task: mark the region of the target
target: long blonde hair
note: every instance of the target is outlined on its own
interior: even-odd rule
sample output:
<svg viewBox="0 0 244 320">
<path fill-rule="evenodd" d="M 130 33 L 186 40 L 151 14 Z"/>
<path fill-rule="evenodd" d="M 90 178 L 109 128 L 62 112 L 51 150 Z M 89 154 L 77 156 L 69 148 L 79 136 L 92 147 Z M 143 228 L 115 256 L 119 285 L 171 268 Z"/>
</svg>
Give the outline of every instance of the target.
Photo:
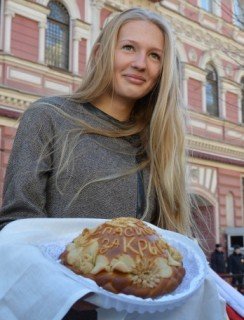
<svg viewBox="0 0 244 320">
<path fill-rule="evenodd" d="M 87 131 L 111 137 L 128 136 L 136 133 L 140 133 L 147 156 L 147 160 L 140 167 L 149 165 L 150 176 L 147 194 L 147 208 L 148 210 L 150 193 L 154 188 L 157 198 L 159 213 L 156 222 L 158 226 L 190 235 L 192 223 L 190 211 L 190 203 L 187 191 L 186 178 L 185 124 L 184 108 L 182 106 L 182 99 L 180 91 L 180 77 L 176 57 L 175 40 L 170 27 L 163 17 L 145 9 L 139 8 L 133 8 L 117 15 L 104 27 L 94 45 L 81 86 L 70 98 L 80 102 L 91 101 L 100 96 L 113 86 L 113 65 L 116 42 L 120 28 L 129 21 L 136 20 L 143 20 L 152 22 L 161 30 L 164 36 L 164 48 L 162 72 L 153 90 L 146 96 L 136 102 L 133 112 L 134 125 L 115 132 L 87 127 Z M 95 51 L 99 44 L 99 51 Z"/>
</svg>

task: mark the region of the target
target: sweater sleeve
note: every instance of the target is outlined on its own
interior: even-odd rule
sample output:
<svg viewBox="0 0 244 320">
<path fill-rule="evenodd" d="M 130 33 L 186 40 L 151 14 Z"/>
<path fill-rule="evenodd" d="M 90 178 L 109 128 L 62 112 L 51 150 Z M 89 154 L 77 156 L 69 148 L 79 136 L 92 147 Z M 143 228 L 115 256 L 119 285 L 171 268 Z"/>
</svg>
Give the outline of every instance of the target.
<svg viewBox="0 0 244 320">
<path fill-rule="evenodd" d="M 51 142 L 53 138 L 53 128 L 50 114 L 47 108 L 40 105 L 32 105 L 24 114 L 20 122 L 16 135 L 6 172 L 3 191 L 3 204 L 0 213 L 0 228 L 12 221 L 20 218 L 43 217 L 48 216 L 45 210 L 46 198 L 46 190 L 47 182 L 52 170 L 52 161 Z M 43 152 L 45 148 L 45 157 Z"/>
</svg>

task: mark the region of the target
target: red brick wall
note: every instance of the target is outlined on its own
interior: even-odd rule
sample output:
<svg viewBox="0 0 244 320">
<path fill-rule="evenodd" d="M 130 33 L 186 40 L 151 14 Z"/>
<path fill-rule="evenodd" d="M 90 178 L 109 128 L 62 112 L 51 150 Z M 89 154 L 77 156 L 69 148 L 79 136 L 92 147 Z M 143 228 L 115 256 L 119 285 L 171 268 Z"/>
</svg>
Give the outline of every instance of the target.
<svg viewBox="0 0 244 320">
<path fill-rule="evenodd" d="M 226 119 L 232 122 L 237 123 L 238 123 L 238 98 L 237 94 L 232 93 L 230 92 L 226 92 Z"/>
<path fill-rule="evenodd" d="M 79 8 L 80 12 L 81 20 L 85 20 L 85 0 L 76 0 L 77 4 L 77 5 Z"/>
<path fill-rule="evenodd" d="M 242 202 L 241 193 L 241 176 L 239 172 L 230 170 L 229 169 L 219 168 L 218 171 L 218 194 L 219 202 L 220 224 L 221 227 L 226 227 L 226 215 L 228 214 L 226 211 L 226 197 L 229 192 L 233 193 L 234 199 L 234 216 L 235 226 L 238 227 L 244 226 L 242 224 L 242 205 L 241 200 Z"/>
<path fill-rule="evenodd" d="M 16 129 L 14 128 L 4 126 L 0 126 L 0 152 L 1 150 L 0 159 L 0 204 L 2 201 L 2 194 L 4 178 L 6 170 L 13 143 L 14 138 L 16 133 Z"/>
<path fill-rule="evenodd" d="M 221 10 L 222 18 L 226 21 L 230 23 L 232 23 L 232 14 L 233 10 L 232 5 L 232 1 L 228 0 L 222 0 L 221 3 Z"/>
<path fill-rule="evenodd" d="M 79 43 L 79 74 L 82 75 L 83 75 L 84 71 L 85 71 L 86 63 L 86 55 L 87 41 L 86 39 L 82 39 Z"/>
<path fill-rule="evenodd" d="M 192 78 L 189 78 L 188 81 L 188 102 L 189 108 L 195 111 L 202 112 L 202 82 Z"/>
<path fill-rule="evenodd" d="M 38 36 L 39 38 L 38 22 L 32 20 L 19 15 L 17 15 L 13 18 L 12 22 L 11 45 L 11 51 L 13 55 L 24 59 L 37 62 L 38 58 Z"/>
<path fill-rule="evenodd" d="M 194 5 L 195 6 L 199 5 L 198 4 L 198 0 L 188 0 L 189 3 Z"/>
<path fill-rule="evenodd" d="M 100 28 L 102 28 L 106 19 L 112 12 L 113 11 L 111 11 L 106 8 L 102 8 L 100 14 Z"/>
<path fill-rule="evenodd" d="M 199 19 L 199 12 L 190 7 L 186 7 L 184 11 L 184 16 L 189 19 L 197 22 Z"/>
</svg>

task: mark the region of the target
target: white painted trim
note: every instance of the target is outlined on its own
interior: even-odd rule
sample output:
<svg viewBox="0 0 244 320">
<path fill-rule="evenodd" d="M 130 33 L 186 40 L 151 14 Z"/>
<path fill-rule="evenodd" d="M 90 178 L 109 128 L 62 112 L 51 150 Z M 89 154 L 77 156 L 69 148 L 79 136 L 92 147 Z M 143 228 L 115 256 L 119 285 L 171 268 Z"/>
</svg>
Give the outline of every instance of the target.
<svg viewBox="0 0 244 320">
<path fill-rule="evenodd" d="M 241 79 L 244 78 L 244 70 L 239 70 L 236 74 L 235 78 L 235 82 L 239 83 L 240 84 L 241 83 Z"/>
<path fill-rule="evenodd" d="M 165 7 L 171 9 L 171 10 L 179 12 L 179 5 L 172 3 L 172 1 L 166 0 L 162 0 L 164 1 L 160 1 L 160 5 L 163 7 Z"/>
<path fill-rule="evenodd" d="M 4 42 L 4 51 L 7 53 L 11 53 L 11 35 L 12 23 L 12 19 L 14 15 L 14 13 L 10 11 L 11 12 L 5 12 L 5 19 L 4 21 L 5 25 Z"/>
<path fill-rule="evenodd" d="M 206 123 L 204 122 L 199 121 L 194 119 L 190 119 L 190 125 L 192 125 L 194 127 L 202 129 L 206 129 Z"/>
<path fill-rule="evenodd" d="M 186 65 L 185 67 L 185 76 L 187 79 L 192 78 L 201 82 L 206 82 L 206 75 L 203 74 L 202 71 L 198 73 L 198 72 L 189 68 L 188 69 Z"/>
<path fill-rule="evenodd" d="M 206 130 L 207 128 L 207 131 L 217 134 L 222 134 L 222 129 L 218 127 L 207 125 Z"/>
<path fill-rule="evenodd" d="M 91 44 L 92 46 L 95 42 L 100 32 L 100 8 L 94 5 L 91 7 L 92 11 L 92 18 L 91 35 Z"/>
<path fill-rule="evenodd" d="M 220 0 L 211 1 L 213 2 L 213 12 L 216 16 L 221 17 L 222 13 L 221 15 L 221 2 Z"/>
<path fill-rule="evenodd" d="M 241 89 L 240 92 L 238 95 L 238 121 L 241 125 L 242 121 L 242 100 Z"/>
<path fill-rule="evenodd" d="M 26 72 L 20 71 L 16 69 L 9 67 L 9 73 L 8 71 L 9 78 L 15 79 L 27 82 L 38 85 L 41 85 L 42 81 L 42 78 Z"/>
<path fill-rule="evenodd" d="M 85 22 L 90 23 L 91 25 L 92 21 L 91 12 L 91 8 L 90 1 L 89 0 L 85 0 Z"/>
<path fill-rule="evenodd" d="M 76 1 L 74 0 L 73 1 L 67 0 L 61 0 L 61 1 L 68 11 L 70 16 L 70 19 L 81 19 L 80 12 L 79 8 Z M 38 2 L 44 6 L 47 6 L 50 0 L 39 0 Z"/>
<path fill-rule="evenodd" d="M 244 134 L 240 133 L 242 132 L 238 132 L 234 130 L 227 130 L 226 134 L 230 137 L 241 139 L 242 139 L 243 136 L 244 138 Z"/>
<path fill-rule="evenodd" d="M 78 26 L 74 24 L 73 31 L 73 39 L 77 39 L 79 40 L 83 38 L 85 39 L 89 39 L 90 37 L 90 31 L 86 30 L 81 27 Z"/>
<path fill-rule="evenodd" d="M 231 92 L 235 94 L 239 94 L 238 93 L 240 89 L 239 85 L 235 85 L 230 83 L 228 83 L 223 80 L 222 83 L 222 88 L 226 91 Z"/>
<path fill-rule="evenodd" d="M 16 2 L 11 1 L 7 1 L 6 4 L 6 9 L 4 9 L 8 12 L 12 12 L 13 14 L 17 14 L 32 20 L 40 22 L 45 22 L 46 20 L 46 14 L 29 7 L 25 5 L 20 4 Z"/>
<path fill-rule="evenodd" d="M 223 86 L 223 81 L 220 86 L 219 95 L 220 100 L 219 98 L 219 100 L 221 103 L 219 111 L 219 114 L 220 118 L 225 119 L 226 119 L 226 91 L 224 87 Z"/>
<path fill-rule="evenodd" d="M 4 46 L 3 42 L 4 36 L 4 27 L 3 29 L 4 23 L 4 17 L 5 3 L 3 0 L 1 3 L 0 18 L 0 50 L 3 49 L 3 44 Z"/>
<path fill-rule="evenodd" d="M 179 57 L 181 62 L 188 63 L 188 58 L 186 52 L 186 51 L 183 44 L 179 39 L 179 37 L 176 42 L 176 49 L 178 56 Z"/>
<path fill-rule="evenodd" d="M 45 60 L 45 35 L 47 24 L 48 23 L 40 22 L 39 23 L 39 38 L 38 57 L 38 62 L 42 64 L 44 64 Z"/>
<path fill-rule="evenodd" d="M 208 63 L 210 63 L 213 65 L 217 72 L 219 77 L 223 77 L 225 76 L 222 65 L 221 67 L 220 64 L 220 57 L 217 51 L 215 50 L 209 51 L 207 51 L 201 58 L 199 62 L 199 67 L 204 70 L 205 70 Z"/>
<path fill-rule="evenodd" d="M 58 83 L 46 80 L 44 84 L 44 87 L 50 89 L 57 91 L 59 91 L 65 93 L 71 93 L 71 88 L 70 86 L 66 86 Z"/>
<path fill-rule="evenodd" d="M 75 38 L 73 40 L 73 57 L 72 61 L 73 61 L 72 71 L 73 73 L 78 75 L 79 71 L 79 40 Z"/>
</svg>

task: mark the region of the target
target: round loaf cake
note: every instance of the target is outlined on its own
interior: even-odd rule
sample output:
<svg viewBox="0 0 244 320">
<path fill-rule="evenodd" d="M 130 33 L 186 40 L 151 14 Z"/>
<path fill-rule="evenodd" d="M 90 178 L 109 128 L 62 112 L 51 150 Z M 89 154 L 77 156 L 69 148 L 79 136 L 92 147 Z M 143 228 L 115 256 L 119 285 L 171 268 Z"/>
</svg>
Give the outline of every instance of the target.
<svg viewBox="0 0 244 320">
<path fill-rule="evenodd" d="M 84 229 L 81 235 L 74 239 L 72 243 L 68 244 L 65 250 L 60 257 L 62 263 L 76 273 L 94 280 L 97 284 L 105 289 L 114 293 L 121 293 L 133 295 L 144 298 L 154 298 L 173 291 L 179 286 L 185 274 L 185 270 L 182 263 L 182 256 L 177 250 L 165 242 L 156 232 L 156 231 L 140 220 L 133 218 L 121 217 L 106 222 L 93 229 Z"/>
</svg>

